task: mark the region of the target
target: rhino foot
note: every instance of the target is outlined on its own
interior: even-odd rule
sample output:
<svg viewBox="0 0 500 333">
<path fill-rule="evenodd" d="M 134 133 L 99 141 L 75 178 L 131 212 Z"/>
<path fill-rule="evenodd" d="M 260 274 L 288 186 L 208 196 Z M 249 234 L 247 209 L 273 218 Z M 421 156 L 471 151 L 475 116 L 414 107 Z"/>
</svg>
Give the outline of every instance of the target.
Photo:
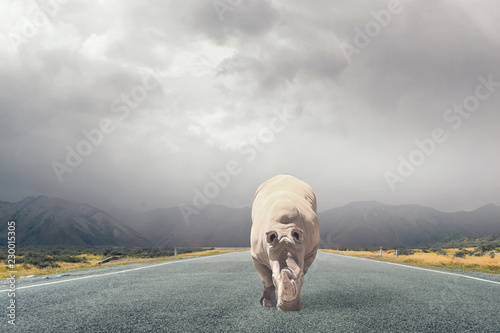
<svg viewBox="0 0 500 333">
<path fill-rule="evenodd" d="M 262 297 L 260 301 L 261 305 L 267 307 L 275 307 L 277 303 L 276 299 L 267 299 L 264 297 Z"/>
<path fill-rule="evenodd" d="M 267 307 L 272 307 L 276 306 L 277 302 L 276 300 L 275 289 L 274 285 L 271 284 L 268 288 L 264 286 L 264 291 L 263 296 L 260 301 L 260 305 Z"/>
<path fill-rule="evenodd" d="M 280 301 L 277 306 L 277 309 L 281 312 L 296 311 L 300 311 L 302 308 L 303 304 L 301 298 L 298 299 L 292 302 L 288 302 L 281 300 Z"/>
</svg>

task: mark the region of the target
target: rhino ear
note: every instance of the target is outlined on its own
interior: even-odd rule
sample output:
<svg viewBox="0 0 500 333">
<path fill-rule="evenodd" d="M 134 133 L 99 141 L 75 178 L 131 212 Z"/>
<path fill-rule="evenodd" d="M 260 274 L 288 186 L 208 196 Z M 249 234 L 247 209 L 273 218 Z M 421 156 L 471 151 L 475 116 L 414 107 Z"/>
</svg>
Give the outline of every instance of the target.
<svg viewBox="0 0 500 333">
<path fill-rule="evenodd" d="M 278 241 L 278 236 L 276 231 L 268 231 L 266 234 L 266 240 L 271 246 L 276 244 Z"/>
</svg>

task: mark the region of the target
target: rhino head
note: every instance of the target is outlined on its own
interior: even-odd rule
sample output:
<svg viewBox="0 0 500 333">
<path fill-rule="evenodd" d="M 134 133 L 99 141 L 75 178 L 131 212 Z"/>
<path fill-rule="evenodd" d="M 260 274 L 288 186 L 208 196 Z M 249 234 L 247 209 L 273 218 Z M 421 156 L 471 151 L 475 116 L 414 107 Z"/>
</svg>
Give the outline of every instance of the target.
<svg viewBox="0 0 500 333">
<path fill-rule="evenodd" d="M 303 230 L 299 228 L 293 223 L 289 224 L 280 224 L 266 233 L 266 241 L 269 247 L 269 257 L 273 283 L 278 293 L 277 309 L 281 311 L 299 311 L 302 307 L 301 291 L 304 281 L 304 245 L 302 244 L 304 237 Z"/>
</svg>

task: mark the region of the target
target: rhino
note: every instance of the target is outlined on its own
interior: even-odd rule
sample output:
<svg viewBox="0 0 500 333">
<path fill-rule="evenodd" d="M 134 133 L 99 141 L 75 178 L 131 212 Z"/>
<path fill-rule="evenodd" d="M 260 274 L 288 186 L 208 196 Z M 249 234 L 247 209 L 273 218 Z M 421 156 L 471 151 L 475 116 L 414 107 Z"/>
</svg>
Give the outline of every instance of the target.
<svg viewBox="0 0 500 333">
<path fill-rule="evenodd" d="M 260 301 L 261 305 L 267 307 L 272 307 L 276 306 L 279 311 L 299 311 L 303 307 L 301 292 L 304 281 L 304 277 L 315 258 L 319 247 L 319 223 L 317 217 L 317 206 L 315 194 L 310 186 L 302 180 L 290 175 L 278 175 L 261 184 L 255 194 L 252 207 L 251 254 L 255 268 L 262 281 L 264 289 L 263 296 Z M 278 298 L 277 302 L 275 292 L 277 288 Z"/>
</svg>

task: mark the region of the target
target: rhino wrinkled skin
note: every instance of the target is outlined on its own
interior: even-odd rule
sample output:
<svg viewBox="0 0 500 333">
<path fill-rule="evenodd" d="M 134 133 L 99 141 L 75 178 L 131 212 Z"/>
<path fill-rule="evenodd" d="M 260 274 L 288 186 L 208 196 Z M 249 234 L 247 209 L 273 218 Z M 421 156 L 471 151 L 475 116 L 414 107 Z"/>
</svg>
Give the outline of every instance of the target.
<svg viewBox="0 0 500 333">
<path fill-rule="evenodd" d="M 279 311 L 299 311 L 302 307 L 301 289 L 304 281 L 304 276 L 315 258 L 319 245 L 319 225 L 317 217 L 317 207 L 315 194 L 308 184 L 290 175 L 278 175 L 266 181 L 258 188 L 254 197 L 252 212 L 251 253 L 255 268 L 262 280 L 264 288 L 264 294 L 260 301 L 261 305 L 269 307 L 276 306 Z M 277 302 L 275 292 L 276 288 L 278 292 Z"/>
</svg>

